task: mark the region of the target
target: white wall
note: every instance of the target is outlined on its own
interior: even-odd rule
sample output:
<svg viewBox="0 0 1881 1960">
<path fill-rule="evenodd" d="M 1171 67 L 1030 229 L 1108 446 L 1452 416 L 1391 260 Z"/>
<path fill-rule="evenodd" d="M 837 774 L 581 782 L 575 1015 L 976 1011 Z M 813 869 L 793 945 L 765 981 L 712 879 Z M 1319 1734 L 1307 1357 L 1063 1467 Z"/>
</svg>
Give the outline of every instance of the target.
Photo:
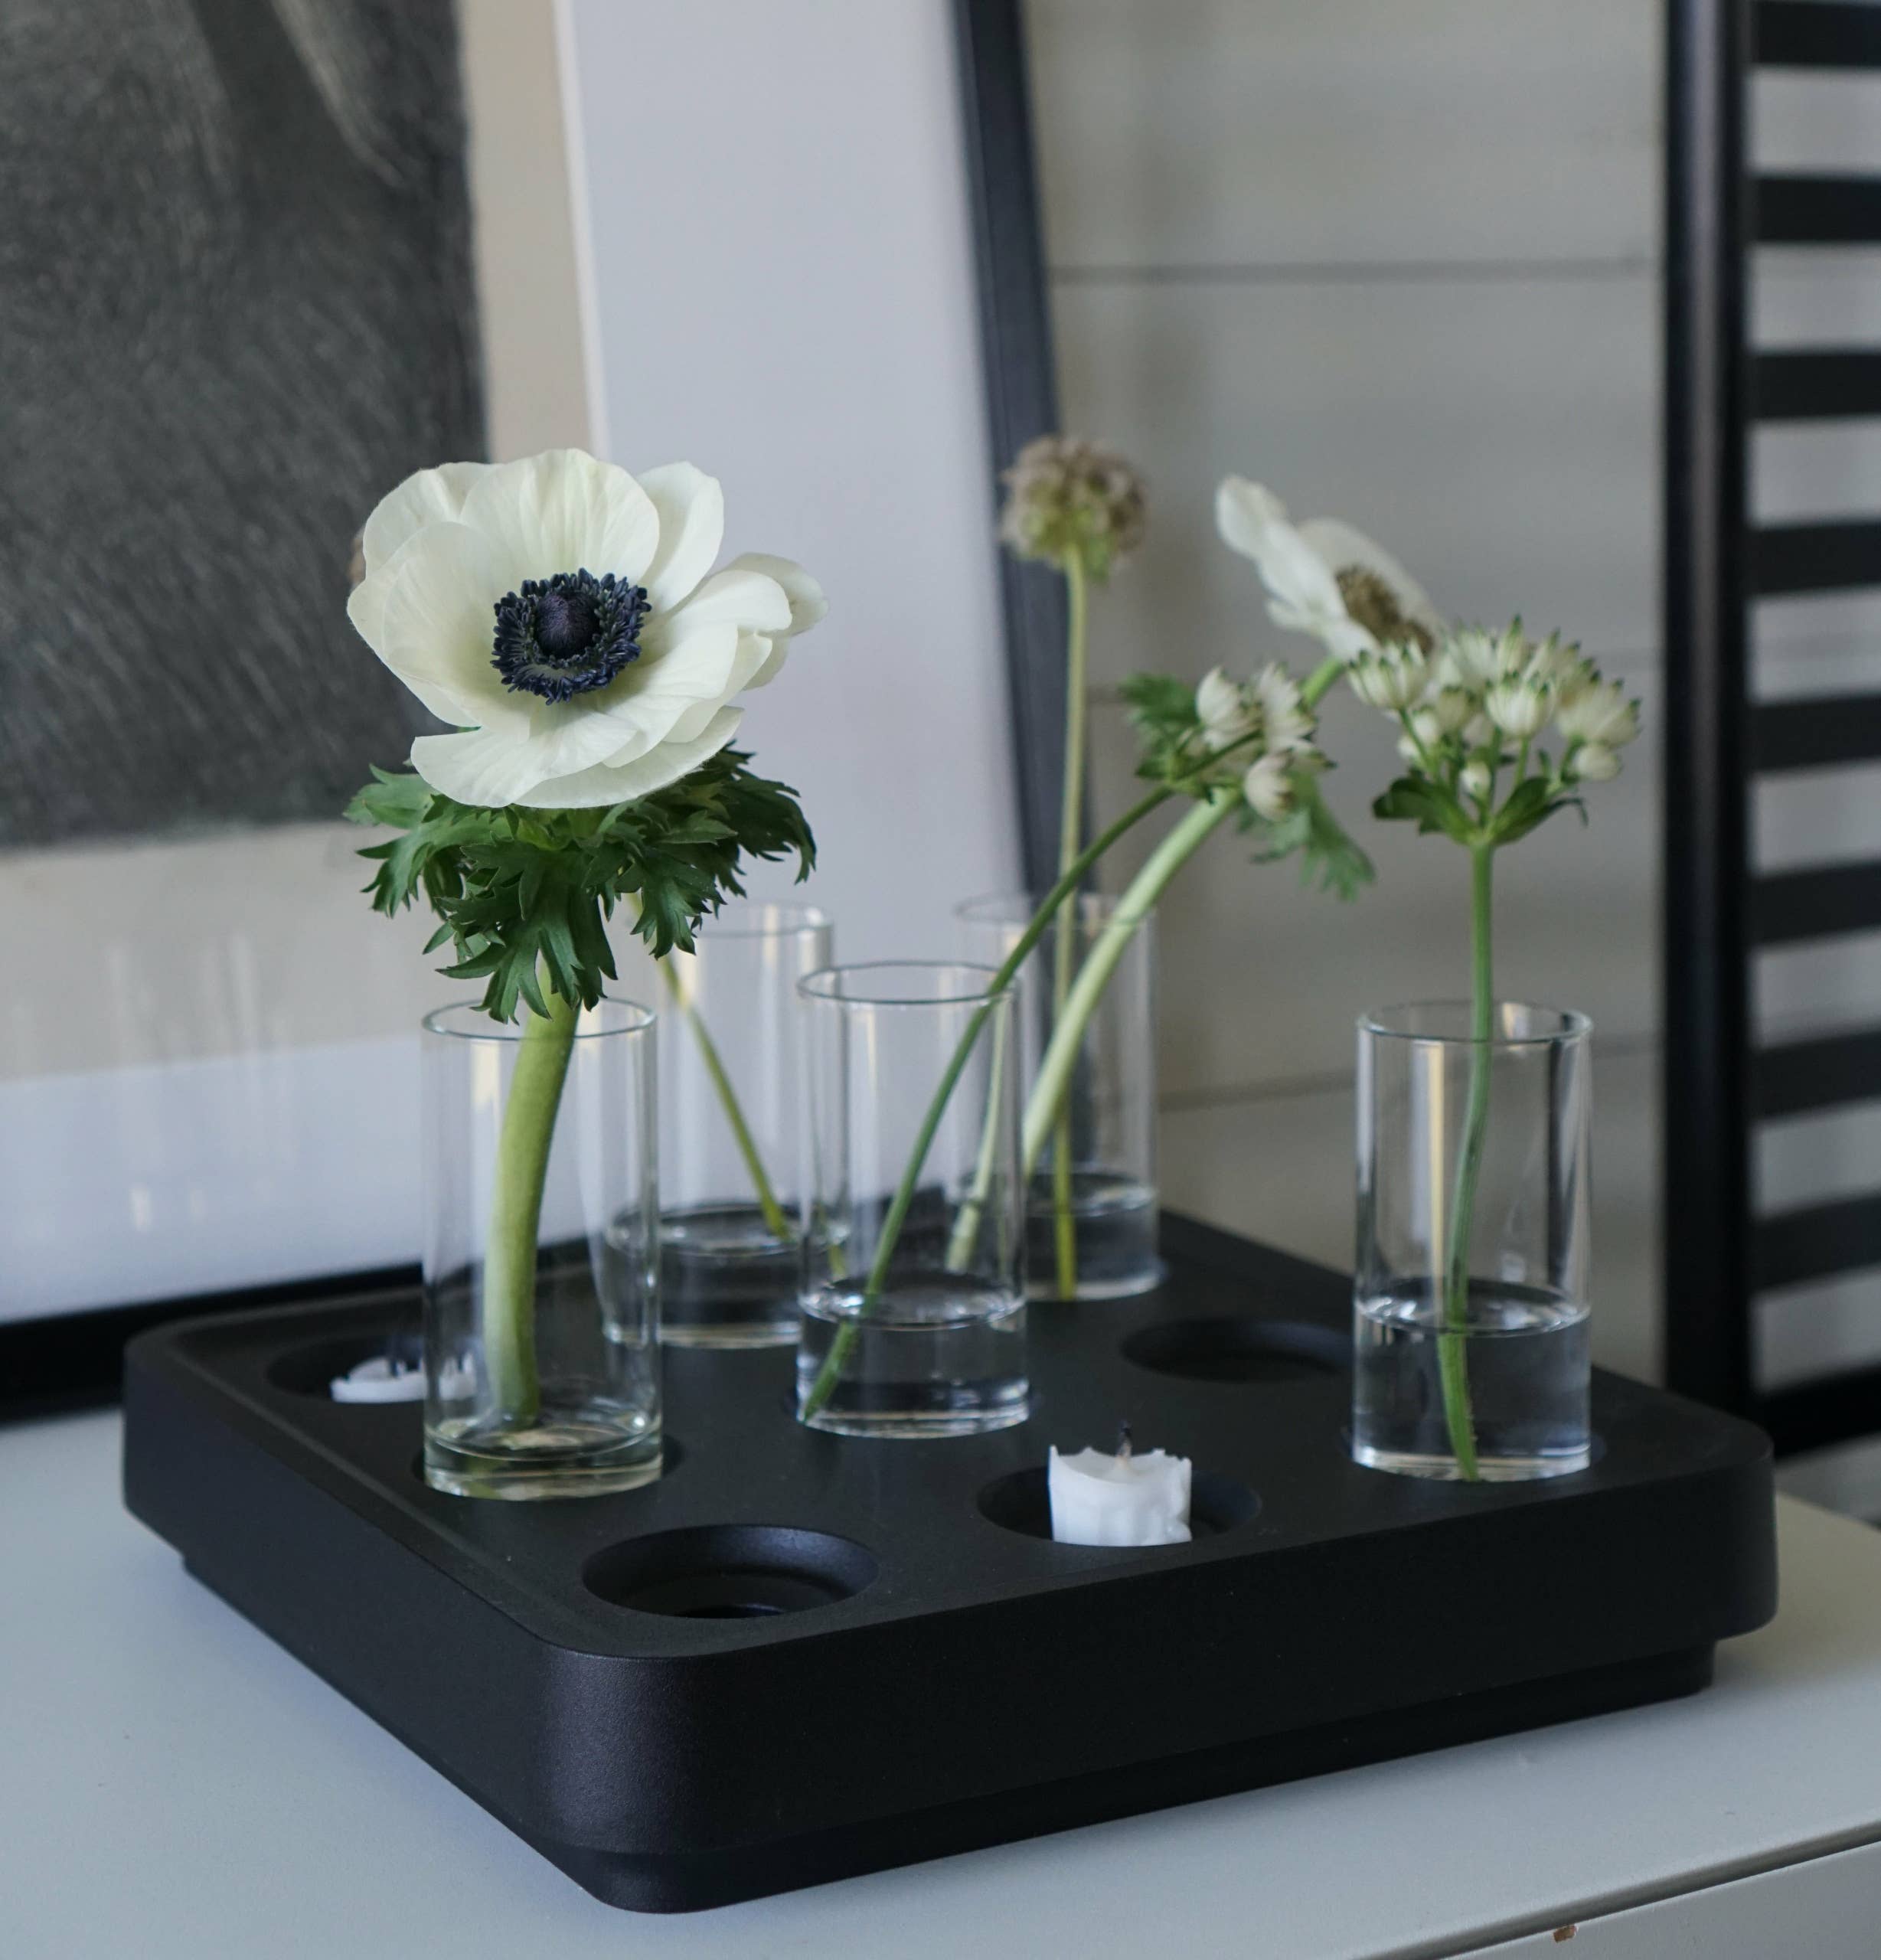
<svg viewBox="0 0 1881 1960">
<path fill-rule="evenodd" d="M 831 611 L 771 690 L 752 698 L 743 735 L 762 767 L 798 788 L 822 849 L 815 894 L 836 920 L 840 959 L 952 952 L 952 903 L 1014 879 L 1014 815 L 964 174 L 945 0 L 567 0 L 609 452 L 632 468 L 687 456 L 727 483 L 729 546 L 796 557 L 825 583 Z"/>
</svg>

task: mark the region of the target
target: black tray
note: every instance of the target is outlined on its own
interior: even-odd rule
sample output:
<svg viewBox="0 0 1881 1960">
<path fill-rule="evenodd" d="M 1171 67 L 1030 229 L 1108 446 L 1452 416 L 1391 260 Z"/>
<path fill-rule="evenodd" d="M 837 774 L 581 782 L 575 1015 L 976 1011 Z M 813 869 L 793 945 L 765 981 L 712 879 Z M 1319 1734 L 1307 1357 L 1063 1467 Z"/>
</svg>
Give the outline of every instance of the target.
<svg viewBox="0 0 1881 1960">
<path fill-rule="evenodd" d="M 1033 1419 L 994 1436 L 913 1444 L 822 1436 L 792 1419 L 789 1352 L 668 1354 L 668 1474 L 627 1494 L 535 1504 L 462 1501 L 420 1481 L 417 1408 L 335 1405 L 317 1390 L 416 1308 L 407 1295 L 176 1323 L 141 1337 L 127 1354 L 125 1487 L 130 1508 L 181 1550 L 191 1570 L 598 1897 L 638 1909 L 688 1909 L 1693 1690 L 1710 1680 L 1713 1643 L 1768 1619 L 1776 1585 L 1769 1446 L 1754 1427 L 1614 1376 L 1595 1375 L 1594 1468 L 1546 1484 L 1458 1488 L 1362 1471 L 1346 1457 L 1347 1280 L 1204 1227 L 1172 1218 L 1164 1230 L 1171 1277 L 1160 1292 L 1125 1305 L 1032 1312 Z M 1047 1445 L 1109 1446 L 1125 1416 L 1141 1442 L 1194 1462 L 1196 1541 L 1151 1550 L 1079 1548 L 1050 1542 L 1042 1468 Z"/>
</svg>

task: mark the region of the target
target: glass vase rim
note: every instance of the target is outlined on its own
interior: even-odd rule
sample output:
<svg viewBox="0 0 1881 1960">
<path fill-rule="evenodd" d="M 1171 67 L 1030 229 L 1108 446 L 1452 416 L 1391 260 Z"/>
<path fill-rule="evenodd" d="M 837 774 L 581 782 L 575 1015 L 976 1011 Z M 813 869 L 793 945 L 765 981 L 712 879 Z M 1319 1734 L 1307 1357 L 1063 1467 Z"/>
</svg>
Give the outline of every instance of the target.
<svg viewBox="0 0 1881 1960">
<path fill-rule="evenodd" d="M 1470 1026 L 1474 1008 L 1468 999 L 1447 998 L 1406 1001 L 1360 1012 L 1356 1022 L 1360 1035 L 1416 1046 L 1468 1047 L 1479 1044 Z M 1486 1044 L 1495 1050 L 1511 1050 L 1573 1046 L 1584 1043 L 1594 1031 L 1592 1018 L 1581 1011 L 1543 1004 L 1498 998 L 1491 1005 L 1497 1024 Z M 1412 1017 L 1453 1018 L 1454 1027 L 1405 1025 Z M 1514 1013 L 1534 1024 L 1510 1031 L 1507 1018 Z"/>
<path fill-rule="evenodd" d="M 803 1000 L 842 1007 L 875 1009 L 954 1008 L 994 1004 L 1013 998 L 1014 983 L 994 988 L 999 969 L 989 965 L 971 961 L 901 959 L 845 963 L 820 969 L 797 981 L 798 992 Z M 854 993 L 840 991 L 838 984 L 846 978 L 895 973 L 971 975 L 975 983 L 968 989 L 945 991 L 945 982 L 936 982 L 936 988 L 918 994 Z"/>
<path fill-rule="evenodd" d="M 786 938 L 828 930 L 831 923 L 829 915 L 819 906 L 786 901 L 736 900 L 722 913 L 703 918 L 694 933 L 695 940 L 704 939 Z M 746 923 L 740 922 L 753 914 L 770 915 L 789 923 Z"/>
<path fill-rule="evenodd" d="M 1013 888 L 960 901 L 954 908 L 954 916 L 965 924 L 992 926 L 1024 926 L 1037 916 L 1050 890 L 1035 892 Z M 1089 924 L 1109 926 L 1116 918 L 1122 895 L 1111 893 L 1080 891 L 1074 894 L 1081 920 Z M 1154 913 L 1148 910 L 1130 924 L 1134 932 L 1148 923 Z"/>
<path fill-rule="evenodd" d="M 523 1039 L 530 1016 L 511 1022 L 498 1021 L 485 1012 L 478 1002 L 465 1000 L 433 1010 L 422 1017 L 421 1027 L 425 1034 L 442 1040 L 472 1043 L 480 1041 L 517 1042 Z M 580 1011 L 572 1037 L 578 1042 L 645 1034 L 658 1019 L 654 1011 L 635 1001 L 605 997 L 593 1007 Z M 604 1018 L 612 1024 L 593 1024 Z"/>
</svg>

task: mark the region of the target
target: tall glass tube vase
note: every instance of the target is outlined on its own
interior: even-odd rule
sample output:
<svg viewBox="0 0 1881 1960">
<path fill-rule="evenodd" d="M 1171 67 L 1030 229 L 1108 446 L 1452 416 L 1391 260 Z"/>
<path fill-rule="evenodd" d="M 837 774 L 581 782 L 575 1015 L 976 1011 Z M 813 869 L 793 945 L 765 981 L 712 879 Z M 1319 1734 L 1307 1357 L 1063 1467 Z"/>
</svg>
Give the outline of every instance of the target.
<svg viewBox="0 0 1881 1960">
<path fill-rule="evenodd" d="M 1027 1270 L 1032 1297 L 1104 1301 L 1150 1290 L 1161 1280 L 1156 1173 L 1155 945 L 1154 916 L 1144 918 L 1119 939 L 1114 898 L 1083 894 L 1063 912 L 1021 966 L 1017 985 L 1021 1093 L 1029 1103 L 1056 1023 L 1056 1004 L 1095 956 L 1114 962 L 1064 1076 L 1064 1095 L 1055 1119 L 1043 1129 L 1027 1185 Z M 968 958 L 997 966 L 1007 957 L 1037 911 L 1037 899 L 1012 894 L 976 900 L 958 909 Z"/>
<path fill-rule="evenodd" d="M 668 1344 L 732 1348 L 791 1344 L 796 1338 L 805 1102 L 798 982 L 832 963 L 833 928 L 822 913 L 808 906 L 751 903 L 730 906 L 700 928 L 694 953 L 675 952 L 662 962 L 660 1031 L 662 1338 Z"/>
<path fill-rule="evenodd" d="M 1027 1413 L 1024 1204 L 1018 1174 L 1018 1088 L 1011 991 L 989 991 L 992 970 L 969 965 L 906 962 L 833 969 L 803 982 L 809 1063 L 811 1165 L 798 1374 L 798 1416 L 810 1426 L 854 1436 L 917 1439 L 981 1433 L 1024 1421 Z"/>
<path fill-rule="evenodd" d="M 1590 1462 L 1589 1215 L 1590 1027 L 1583 1016 L 1541 1007 L 1497 1003 L 1488 1040 L 1474 1039 L 1468 1004 L 1435 1001 L 1363 1016 L 1358 1030 L 1357 1121 L 1358 1217 L 1352 1450 L 1356 1460 L 1373 1468 L 1439 1478 L 1512 1481 L 1572 1473 Z"/>
<path fill-rule="evenodd" d="M 593 1010 L 499 1024 L 470 1006 L 435 1012 L 424 1021 L 422 1055 L 426 1480 L 434 1488 L 470 1498 L 530 1499 L 616 1492 L 656 1478 L 661 1464 L 654 1015 L 639 1006 L 606 1001 Z"/>
</svg>

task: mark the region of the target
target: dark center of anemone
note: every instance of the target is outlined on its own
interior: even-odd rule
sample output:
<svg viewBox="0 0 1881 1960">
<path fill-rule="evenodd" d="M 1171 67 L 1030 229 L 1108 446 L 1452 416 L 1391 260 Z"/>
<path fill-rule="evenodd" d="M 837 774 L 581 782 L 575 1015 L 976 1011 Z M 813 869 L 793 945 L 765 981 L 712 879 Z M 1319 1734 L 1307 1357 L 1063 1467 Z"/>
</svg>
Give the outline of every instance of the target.
<svg viewBox="0 0 1881 1960">
<path fill-rule="evenodd" d="M 546 580 L 528 580 L 496 603 L 492 661 L 507 687 L 557 703 L 605 686 L 640 655 L 639 633 L 649 607 L 645 589 L 607 574 L 598 580 L 584 570 L 555 574 Z"/>
</svg>

